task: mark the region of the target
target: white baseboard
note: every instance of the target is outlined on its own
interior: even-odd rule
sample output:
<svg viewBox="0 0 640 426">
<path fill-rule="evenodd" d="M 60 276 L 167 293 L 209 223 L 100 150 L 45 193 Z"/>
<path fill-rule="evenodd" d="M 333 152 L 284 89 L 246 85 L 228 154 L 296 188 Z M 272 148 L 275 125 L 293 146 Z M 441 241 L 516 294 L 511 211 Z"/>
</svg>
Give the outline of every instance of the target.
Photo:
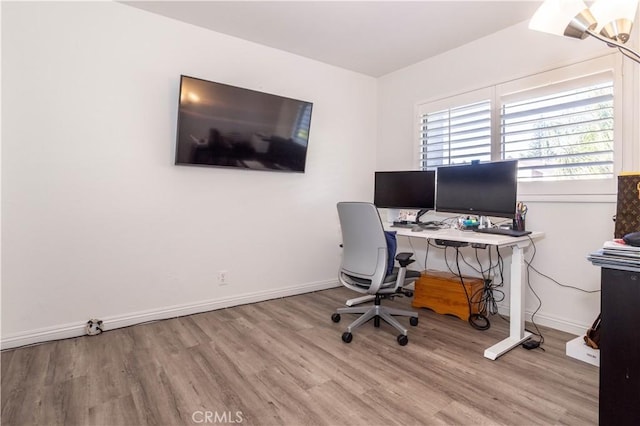
<svg viewBox="0 0 640 426">
<path fill-rule="evenodd" d="M 535 316 L 535 324 L 566 332 L 578 336 L 585 334 L 587 330 L 592 324 L 579 324 L 568 320 L 564 318 L 546 315 L 544 313 L 538 312 Z M 504 305 L 499 305 L 498 309 L 501 315 L 509 316 L 509 307 Z M 525 320 L 530 322 L 531 320 L 532 311 L 525 311 Z"/>
<path fill-rule="evenodd" d="M 170 306 L 161 308 L 102 318 L 104 331 L 125 327 L 151 321 L 167 319 L 231 307 L 301 294 L 338 287 L 340 286 L 337 280 L 327 280 L 283 288 L 233 296 L 220 299 L 214 299 L 193 303 Z M 0 348 L 4 350 L 38 343 L 75 337 L 86 335 L 86 321 L 32 330 L 1 337 Z"/>
<path fill-rule="evenodd" d="M 102 318 L 104 331 L 111 330 L 151 321 L 178 317 L 246 304 L 333 288 L 341 286 L 337 280 L 328 280 L 289 287 L 240 295 L 219 299 L 213 299 L 194 303 L 170 306 L 161 308 Z M 0 348 L 4 350 L 38 343 L 82 336 L 86 334 L 85 321 L 32 330 L 1 337 L 0 342 Z M 567 332 L 578 336 L 583 335 L 591 324 L 579 324 L 538 312 L 535 317 L 536 324 Z M 499 305 L 499 312 L 503 315 L 509 316 L 509 306 Z M 525 312 L 526 320 L 530 322 L 532 312 Z"/>
<path fill-rule="evenodd" d="M 549 316 L 539 313 L 537 313 L 535 317 L 535 324 L 545 326 L 557 330 L 563 331 L 577 336 L 584 335 L 591 325 L 592 324 L 580 324 L 560 318 Z M 526 315 L 527 321 L 531 321 L 531 313 L 527 312 Z"/>
</svg>

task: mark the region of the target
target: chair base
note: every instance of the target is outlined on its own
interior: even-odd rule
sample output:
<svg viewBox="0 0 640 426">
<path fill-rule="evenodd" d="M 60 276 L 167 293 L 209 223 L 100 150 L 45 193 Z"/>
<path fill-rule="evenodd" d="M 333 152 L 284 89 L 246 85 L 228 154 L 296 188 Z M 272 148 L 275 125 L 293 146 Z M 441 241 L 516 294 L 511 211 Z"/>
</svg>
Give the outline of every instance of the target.
<svg viewBox="0 0 640 426">
<path fill-rule="evenodd" d="M 375 295 L 367 295 L 359 297 L 356 298 L 348 299 L 345 303 L 346 306 L 352 306 L 371 301 L 375 299 Z"/>
<path fill-rule="evenodd" d="M 373 318 L 380 318 L 395 328 L 403 335 L 407 336 L 407 329 L 392 316 L 402 316 L 414 318 L 418 319 L 418 313 L 413 311 L 390 308 L 377 304 L 370 306 L 339 308 L 336 311 L 337 314 L 363 314 L 347 327 L 347 332 L 350 333 L 358 327 Z"/>
</svg>

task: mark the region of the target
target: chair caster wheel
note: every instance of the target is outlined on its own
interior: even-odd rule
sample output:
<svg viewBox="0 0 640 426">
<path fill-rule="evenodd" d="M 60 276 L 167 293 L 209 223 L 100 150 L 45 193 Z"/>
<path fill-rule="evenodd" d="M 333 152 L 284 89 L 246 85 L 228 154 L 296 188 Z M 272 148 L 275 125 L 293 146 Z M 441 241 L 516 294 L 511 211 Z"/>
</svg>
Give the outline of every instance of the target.
<svg viewBox="0 0 640 426">
<path fill-rule="evenodd" d="M 406 291 L 405 294 L 406 297 L 413 297 L 413 293 L 414 295 L 413 291 Z"/>
<path fill-rule="evenodd" d="M 408 338 L 406 335 L 400 334 L 402 335 L 398 335 L 397 340 L 399 345 L 404 346 L 408 343 Z M 344 334 L 343 336 L 343 341 L 344 339 Z"/>
<path fill-rule="evenodd" d="M 346 332 L 342 334 L 342 338 L 343 342 L 348 343 L 350 343 L 351 342 L 353 337 L 351 332 Z"/>
<path fill-rule="evenodd" d="M 413 326 L 417 326 L 419 321 L 418 322 L 418 317 L 410 317 L 410 325 Z"/>
<path fill-rule="evenodd" d="M 341 318 L 340 314 L 336 313 L 335 313 L 333 314 L 332 314 L 331 318 L 334 323 L 336 323 L 340 322 Z"/>
</svg>

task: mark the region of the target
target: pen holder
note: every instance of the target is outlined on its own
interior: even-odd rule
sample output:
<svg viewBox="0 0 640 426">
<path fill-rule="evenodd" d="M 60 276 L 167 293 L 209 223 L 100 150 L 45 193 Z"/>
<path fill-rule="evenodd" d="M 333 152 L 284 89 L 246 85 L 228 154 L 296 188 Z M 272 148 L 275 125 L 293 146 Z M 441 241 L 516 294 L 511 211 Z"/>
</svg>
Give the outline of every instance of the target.
<svg viewBox="0 0 640 426">
<path fill-rule="evenodd" d="M 526 230 L 525 225 L 525 218 L 519 215 L 518 215 L 513 219 L 512 228 L 512 229 L 520 231 L 524 231 Z"/>
</svg>

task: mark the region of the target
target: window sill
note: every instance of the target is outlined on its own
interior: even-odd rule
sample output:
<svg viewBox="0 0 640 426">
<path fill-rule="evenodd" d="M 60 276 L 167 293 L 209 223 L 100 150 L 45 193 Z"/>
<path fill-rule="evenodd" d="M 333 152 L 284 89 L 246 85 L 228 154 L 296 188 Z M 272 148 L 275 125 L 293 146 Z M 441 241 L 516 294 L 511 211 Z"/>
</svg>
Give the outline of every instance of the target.
<svg viewBox="0 0 640 426">
<path fill-rule="evenodd" d="M 524 202 L 536 202 L 559 203 L 617 203 L 617 194 L 524 194 L 518 193 L 518 200 Z"/>
</svg>

